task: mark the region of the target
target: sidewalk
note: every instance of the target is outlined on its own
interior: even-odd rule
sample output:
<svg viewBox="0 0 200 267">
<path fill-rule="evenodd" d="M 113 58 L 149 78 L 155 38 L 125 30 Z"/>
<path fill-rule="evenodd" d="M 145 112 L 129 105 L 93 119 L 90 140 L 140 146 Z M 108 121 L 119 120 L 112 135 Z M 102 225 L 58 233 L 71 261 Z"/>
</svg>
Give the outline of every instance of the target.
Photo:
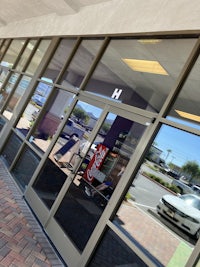
<svg viewBox="0 0 200 267">
<path fill-rule="evenodd" d="M 0 161 L 0 267 L 61 267 L 65 266 L 57 255 L 54 250 L 36 219 L 31 212 L 21 193 L 1 160 Z"/>
</svg>

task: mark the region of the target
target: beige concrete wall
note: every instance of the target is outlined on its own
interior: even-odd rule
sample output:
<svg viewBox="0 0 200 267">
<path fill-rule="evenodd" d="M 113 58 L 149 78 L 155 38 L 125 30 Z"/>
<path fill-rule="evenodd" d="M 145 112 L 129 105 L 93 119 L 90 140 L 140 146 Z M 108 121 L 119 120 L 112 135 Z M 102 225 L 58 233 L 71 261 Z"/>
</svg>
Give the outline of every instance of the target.
<svg viewBox="0 0 200 267">
<path fill-rule="evenodd" d="M 35 17 L 21 21 L 17 21 L 0 27 L 0 37 L 43 36 L 66 35 L 71 35 L 110 34 L 132 33 L 153 32 L 200 30 L 200 0 L 126 0 L 111 0 L 109 1 L 103 1 L 99 4 L 91 5 L 83 7 L 72 14 L 64 15 L 60 15 L 59 12 Z"/>
</svg>

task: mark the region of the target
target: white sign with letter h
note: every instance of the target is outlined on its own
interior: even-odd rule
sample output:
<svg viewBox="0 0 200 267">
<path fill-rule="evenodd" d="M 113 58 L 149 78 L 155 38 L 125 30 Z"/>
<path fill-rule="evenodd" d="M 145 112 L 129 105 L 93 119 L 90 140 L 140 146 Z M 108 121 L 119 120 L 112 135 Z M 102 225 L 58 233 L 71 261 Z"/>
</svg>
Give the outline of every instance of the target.
<svg viewBox="0 0 200 267">
<path fill-rule="evenodd" d="M 111 97 L 111 98 L 118 99 L 119 99 L 120 96 L 122 92 L 122 89 L 115 88 L 115 89 Z"/>
</svg>

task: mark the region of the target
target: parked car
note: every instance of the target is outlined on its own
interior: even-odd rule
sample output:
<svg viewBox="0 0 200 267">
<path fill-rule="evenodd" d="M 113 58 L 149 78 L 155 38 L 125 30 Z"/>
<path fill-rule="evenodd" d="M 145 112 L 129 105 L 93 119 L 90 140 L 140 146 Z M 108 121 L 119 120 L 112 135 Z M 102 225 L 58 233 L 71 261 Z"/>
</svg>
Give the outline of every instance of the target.
<svg viewBox="0 0 200 267">
<path fill-rule="evenodd" d="M 165 172 L 169 172 L 170 170 L 169 166 L 165 163 L 163 162 L 162 161 L 159 165 L 162 167 Z"/>
<path fill-rule="evenodd" d="M 182 194 L 195 194 L 200 196 L 200 186 L 196 185 L 187 184 L 185 183 L 181 180 L 173 180 L 171 184 L 175 186 L 179 189 L 181 195 Z"/>
<path fill-rule="evenodd" d="M 185 231 L 197 239 L 200 237 L 200 197 L 196 195 L 192 194 L 187 194 L 178 196 L 172 195 L 164 195 L 160 200 L 157 206 L 157 213 L 165 217 L 166 218 L 178 227 Z"/>
<path fill-rule="evenodd" d="M 33 98 L 31 98 L 33 102 L 42 107 L 44 104 L 46 100 L 46 98 L 42 96 L 36 94 L 31 97 Z"/>
<path fill-rule="evenodd" d="M 78 135 L 79 138 L 82 138 L 83 134 L 84 136 L 85 130 L 82 126 L 81 126 L 69 118 L 67 121 L 67 122 L 63 130 L 62 135 L 63 136 L 67 136 L 69 137 L 75 134 Z"/>
<path fill-rule="evenodd" d="M 194 185 L 193 184 L 192 189 L 195 195 L 196 194 L 200 196 L 200 186 L 196 185 Z"/>
<path fill-rule="evenodd" d="M 169 170 L 167 174 L 172 177 L 176 179 L 179 179 L 180 178 L 180 174 L 173 170 Z"/>
<path fill-rule="evenodd" d="M 194 193 L 193 190 L 190 185 L 185 183 L 180 180 L 173 180 L 171 184 L 175 186 L 179 189 L 181 195 L 182 194 L 192 194 Z"/>
</svg>

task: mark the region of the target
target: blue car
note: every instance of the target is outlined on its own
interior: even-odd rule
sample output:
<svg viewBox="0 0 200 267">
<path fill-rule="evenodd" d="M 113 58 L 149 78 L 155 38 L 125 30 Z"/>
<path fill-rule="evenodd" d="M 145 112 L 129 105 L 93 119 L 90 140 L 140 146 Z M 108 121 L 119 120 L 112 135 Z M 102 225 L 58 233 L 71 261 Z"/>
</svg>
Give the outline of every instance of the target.
<svg viewBox="0 0 200 267">
<path fill-rule="evenodd" d="M 31 98 L 34 103 L 40 106 L 43 106 L 46 100 L 46 98 L 36 94 L 35 96 L 34 94 L 32 98 Z"/>
</svg>

